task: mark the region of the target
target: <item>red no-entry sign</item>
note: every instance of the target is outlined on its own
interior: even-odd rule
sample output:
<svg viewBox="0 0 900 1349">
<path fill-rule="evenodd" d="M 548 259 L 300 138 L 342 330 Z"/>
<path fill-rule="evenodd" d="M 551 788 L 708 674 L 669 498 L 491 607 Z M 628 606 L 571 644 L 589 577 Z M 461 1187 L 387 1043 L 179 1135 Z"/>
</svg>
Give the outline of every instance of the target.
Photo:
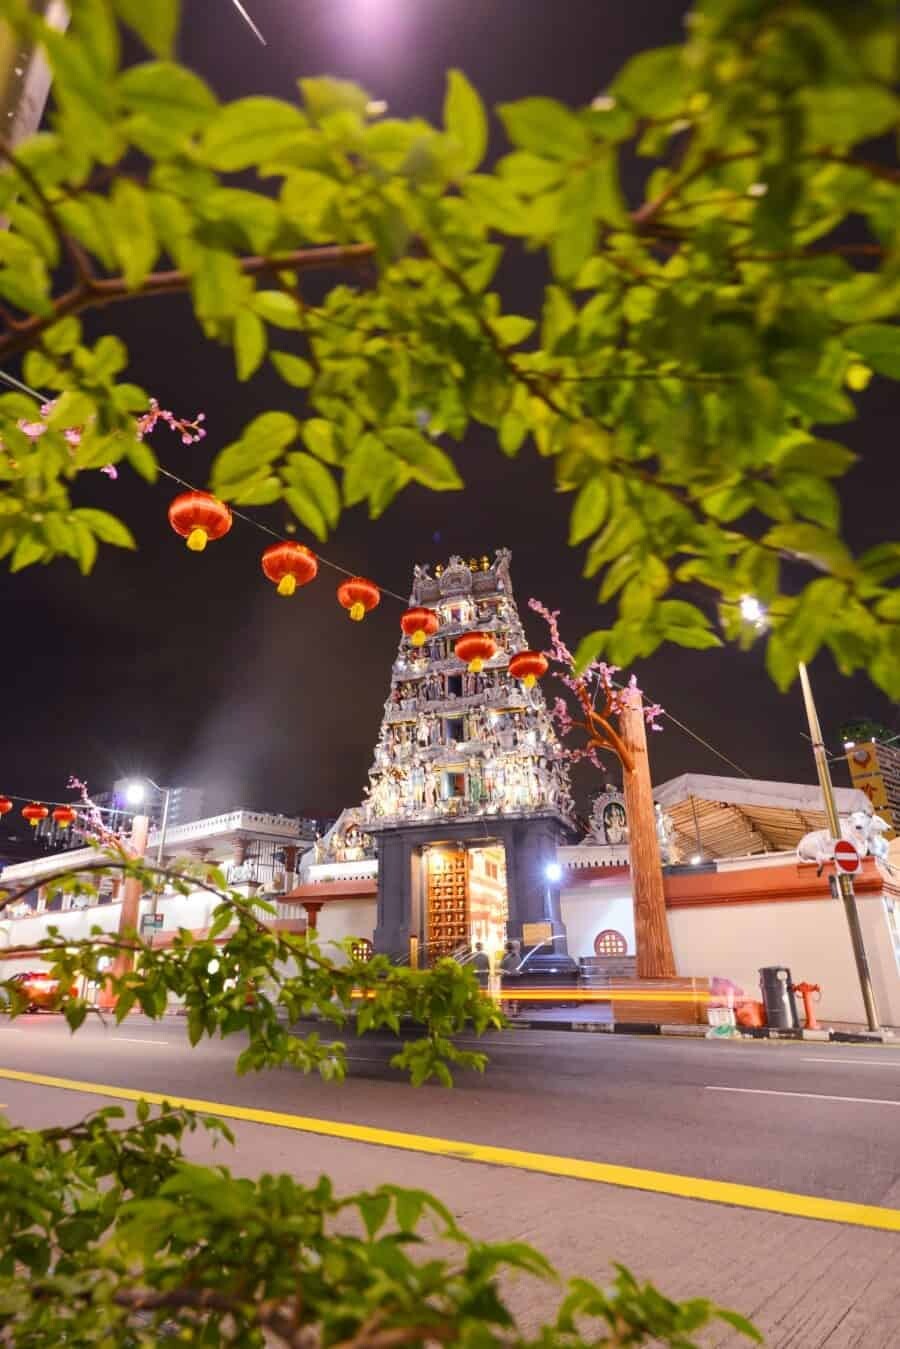
<svg viewBox="0 0 900 1349">
<path fill-rule="evenodd" d="M 836 842 L 834 848 L 834 860 L 836 868 L 843 873 L 850 875 L 856 874 L 860 870 L 861 864 L 860 855 L 855 845 L 849 839 L 841 839 Z"/>
</svg>

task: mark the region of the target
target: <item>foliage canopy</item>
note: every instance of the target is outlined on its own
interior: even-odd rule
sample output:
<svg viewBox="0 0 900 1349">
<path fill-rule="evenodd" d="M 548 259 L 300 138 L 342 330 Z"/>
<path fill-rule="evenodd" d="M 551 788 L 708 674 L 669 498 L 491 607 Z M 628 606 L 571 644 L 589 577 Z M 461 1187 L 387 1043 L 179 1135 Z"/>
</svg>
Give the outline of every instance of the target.
<svg viewBox="0 0 900 1349">
<path fill-rule="evenodd" d="M 841 537 L 839 483 L 855 459 L 830 430 L 851 420 L 870 377 L 900 378 L 900 176 L 883 150 L 898 124 L 896 11 L 892 0 L 703 0 L 690 16 L 685 43 L 636 55 L 590 106 L 576 109 L 537 95 L 496 109 L 509 147 L 486 166 L 489 118 L 478 94 L 458 70 L 448 76 L 442 126 L 391 117 L 359 87 L 335 78 L 300 79 L 296 104 L 257 95 L 222 105 L 200 77 L 172 59 L 178 1 L 76 0 L 68 34 L 48 30 L 23 0 L 2 0 L 0 12 L 47 50 L 55 78 L 51 127 L 16 147 L 1 144 L 0 206 L 10 225 L 0 237 L 0 362 L 22 355 L 25 380 L 58 399 L 49 432 L 32 444 L 16 425 L 34 406 L 19 393 L 0 397 L 1 553 L 14 569 L 68 554 L 89 570 L 99 541 L 129 547 L 130 534 L 110 516 L 74 514 L 69 489 L 77 474 L 123 460 L 149 480 L 157 472 L 153 451 L 133 439 L 133 416 L 147 410 L 147 394 L 126 379 L 129 352 L 112 332 L 86 345 L 79 312 L 183 290 L 206 337 L 233 347 L 237 379 L 248 380 L 268 361 L 286 383 L 284 405 L 255 418 L 212 464 L 211 489 L 242 507 L 285 501 L 303 527 L 323 540 L 343 509 L 365 503 L 374 518 L 412 481 L 439 492 L 462 487 L 451 448 L 474 427 L 487 427 L 510 458 L 529 442 L 553 461 L 558 490 L 573 493 L 570 543 L 585 547 L 585 574 L 599 577 L 599 599 L 616 603 L 612 625 L 587 637 L 579 654 L 627 664 L 668 640 L 696 650 L 760 635 L 740 619 L 739 596 L 751 592 L 769 607 L 768 669 L 782 687 L 824 644 L 845 673 L 863 666 L 889 695 L 900 694 L 899 544 L 889 540 L 856 558 Z M 504 258 L 525 248 L 542 258 L 547 283 L 535 314 L 507 313 L 497 276 Z M 119 22 L 134 29 L 152 59 L 121 69 Z M 62 432 L 77 423 L 89 429 L 73 451 Z"/>
</svg>

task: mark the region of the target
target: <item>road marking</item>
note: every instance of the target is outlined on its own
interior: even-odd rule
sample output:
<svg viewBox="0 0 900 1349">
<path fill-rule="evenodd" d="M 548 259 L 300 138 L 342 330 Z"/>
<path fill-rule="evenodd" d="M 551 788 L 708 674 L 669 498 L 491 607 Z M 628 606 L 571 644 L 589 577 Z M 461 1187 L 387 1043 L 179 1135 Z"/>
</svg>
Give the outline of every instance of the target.
<svg viewBox="0 0 900 1349">
<path fill-rule="evenodd" d="M 9 1069 L 0 1069 L 0 1079 L 130 1101 L 145 1100 L 153 1104 L 168 1104 L 221 1117 L 337 1139 L 486 1164 L 720 1204 L 860 1227 L 900 1232 L 900 1210 L 716 1180 L 423 1135 L 217 1102 L 55 1077 Z"/>
<path fill-rule="evenodd" d="M 829 1058 L 824 1056 L 812 1057 L 807 1056 L 802 1060 L 807 1062 L 818 1063 L 852 1064 L 854 1066 L 868 1066 L 895 1068 L 900 1067 L 900 1060 L 890 1061 L 881 1060 L 877 1061 L 869 1059 L 857 1059 Z"/>
<path fill-rule="evenodd" d="M 818 1093 L 782 1091 L 770 1089 L 756 1089 L 726 1086 L 717 1086 L 707 1085 L 704 1089 L 713 1091 L 746 1094 L 760 1094 L 772 1096 L 853 1103 L 883 1105 L 900 1107 L 900 1100 L 891 1100 L 876 1098 L 864 1098 Z"/>
<path fill-rule="evenodd" d="M 113 1042 L 124 1042 L 159 1045 L 167 1045 L 171 1042 L 145 1037 L 132 1037 L 117 1035 L 114 1034 L 111 1038 Z"/>
</svg>

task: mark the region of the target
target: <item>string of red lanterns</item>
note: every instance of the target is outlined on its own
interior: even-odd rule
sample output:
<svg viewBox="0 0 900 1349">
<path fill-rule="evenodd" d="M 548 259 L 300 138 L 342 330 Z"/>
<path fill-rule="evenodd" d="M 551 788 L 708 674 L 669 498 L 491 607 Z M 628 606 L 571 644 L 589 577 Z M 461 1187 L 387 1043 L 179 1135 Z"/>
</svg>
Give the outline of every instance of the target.
<svg viewBox="0 0 900 1349">
<path fill-rule="evenodd" d="M 234 512 L 213 494 L 192 488 L 167 470 L 161 470 L 169 477 L 188 489 L 175 498 L 169 506 L 168 517 L 173 530 L 184 538 L 192 551 L 203 551 L 209 542 L 223 538 L 232 528 Z M 320 559 L 311 549 L 294 541 L 279 539 L 261 555 L 261 567 L 266 578 L 275 584 L 278 595 L 288 597 L 317 577 Z M 359 622 L 380 604 L 383 590 L 370 578 L 348 575 L 337 587 L 337 599 L 352 620 Z M 471 632 L 461 636 L 454 645 L 454 655 L 465 663 L 470 673 L 478 673 L 498 652 L 497 642 L 488 632 Z M 412 606 L 403 613 L 400 620 L 401 630 L 415 649 L 420 647 L 439 630 L 440 620 L 435 611 L 423 606 Z M 527 650 L 513 654 L 509 662 L 509 674 L 530 688 L 549 671 L 549 662 L 542 652 Z M 271 530 L 238 512 L 239 517 L 271 534 Z M 342 572 L 335 563 L 326 563 Z"/>
</svg>

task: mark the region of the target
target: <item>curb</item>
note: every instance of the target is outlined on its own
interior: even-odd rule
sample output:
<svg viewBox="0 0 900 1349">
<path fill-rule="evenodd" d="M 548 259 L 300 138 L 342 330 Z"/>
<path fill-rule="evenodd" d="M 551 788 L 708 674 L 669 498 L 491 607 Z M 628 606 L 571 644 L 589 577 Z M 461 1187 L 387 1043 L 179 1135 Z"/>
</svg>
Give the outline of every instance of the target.
<svg viewBox="0 0 900 1349">
<path fill-rule="evenodd" d="M 634 1036 L 667 1036 L 685 1038 L 708 1038 L 709 1026 L 688 1024 L 638 1023 L 617 1022 L 611 1023 L 568 1021 L 526 1021 L 515 1019 L 512 1024 L 516 1028 L 532 1030 L 629 1035 Z M 826 1030 L 780 1029 L 763 1028 L 739 1028 L 736 1036 L 709 1037 L 710 1039 L 777 1040 L 863 1044 L 897 1044 L 896 1037 L 890 1032 L 857 1032 Z"/>
</svg>

